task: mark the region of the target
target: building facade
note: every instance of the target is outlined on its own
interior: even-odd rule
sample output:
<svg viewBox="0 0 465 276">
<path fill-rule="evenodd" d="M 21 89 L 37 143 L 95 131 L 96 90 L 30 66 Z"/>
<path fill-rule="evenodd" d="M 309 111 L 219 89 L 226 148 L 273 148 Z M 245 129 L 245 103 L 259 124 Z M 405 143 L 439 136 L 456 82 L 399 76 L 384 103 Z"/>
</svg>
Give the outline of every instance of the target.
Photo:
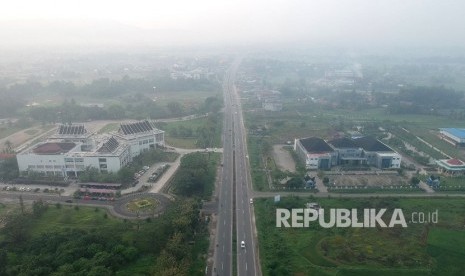
<svg viewBox="0 0 465 276">
<path fill-rule="evenodd" d="M 83 171 L 90 167 L 97 168 L 101 173 L 112 172 L 116 172 L 131 162 L 134 157 L 151 148 L 164 145 L 164 132 L 152 127 L 148 121 L 143 121 L 126 124 L 121 124 L 120 129 L 117 133 L 99 134 L 101 135 L 89 134 L 83 126 L 59 126 L 57 132 L 44 142 L 40 142 L 25 149 L 16 155 L 19 169 L 22 173 L 36 172 L 46 175 L 76 177 Z"/>
<path fill-rule="evenodd" d="M 372 166 L 381 169 L 395 169 L 400 168 L 401 162 L 401 156 L 389 147 L 378 140 L 371 137 L 367 136 L 354 139 L 348 138 L 340 138 L 331 140 L 327 142 L 320 138 L 312 137 L 301 139 L 296 139 L 294 145 L 294 150 L 305 162 L 307 169 L 329 169 L 333 166 L 340 165 L 349 165 L 356 166 L 363 165 Z"/>
</svg>

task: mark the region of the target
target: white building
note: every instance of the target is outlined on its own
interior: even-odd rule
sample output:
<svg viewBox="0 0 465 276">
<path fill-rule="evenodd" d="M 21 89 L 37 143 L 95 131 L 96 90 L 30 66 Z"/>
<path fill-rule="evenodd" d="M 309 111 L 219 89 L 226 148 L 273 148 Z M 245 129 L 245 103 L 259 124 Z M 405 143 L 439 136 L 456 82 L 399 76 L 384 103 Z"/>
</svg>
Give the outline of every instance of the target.
<svg viewBox="0 0 465 276">
<path fill-rule="evenodd" d="M 73 125 L 69 126 L 63 125 L 58 128 L 57 133 L 51 136 L 47 141 L 38 143 L 29 147 L 17 154 L 17 159 L 20 172 L 28 172 L 33 171 L 48 175 L 71 176 L 76 177 L 79 173 L 89 167 L 97 168 L 101 172 L 116 172 L 132 161 L 134 157 L 151 148 L 164 145 L 164 132 L 160 130 L 153 128 L 148 121 L 144 121 L 125 124 L 121 124 L 120 129 L 117 133 L 112 133 L 99 135 L 89 134 L 83 125 Z"/>
<path fill-rule="evenodd" d="M 329 169 L 333 166 L 338 165 L 366 165 L 373 166 L 380 169 L 396 169 L 400 168 L 401 162 L 401 156 L 389 147 L 373 137 L 366 136 L 354 139 L 346 138 L 335 139 L 327 142 L 320 138 L 314 137 L 295 140 L 294 149 L 297 153 L 305 162 L 307 169 Z"/>
</svg>

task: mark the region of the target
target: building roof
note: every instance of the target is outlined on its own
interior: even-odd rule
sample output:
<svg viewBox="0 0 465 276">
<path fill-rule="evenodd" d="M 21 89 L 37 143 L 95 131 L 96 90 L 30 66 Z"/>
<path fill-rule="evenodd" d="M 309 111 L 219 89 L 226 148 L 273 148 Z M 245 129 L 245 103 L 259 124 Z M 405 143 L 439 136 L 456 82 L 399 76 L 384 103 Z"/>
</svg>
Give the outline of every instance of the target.
<svg viewBox="0 0 465 276">
<path fill-rule="evenodd" d="M 447 132 L 452 135 L 461 139 L 465 139 L 465 129 L 455 128 L 440 128 L 440 130 Z"/>
<path fill-rule="evenodd" d="M 356 142 L 354 142 L 354 140 L 347 138 L 343 137 L 345 138 L 339 138 L 328 141 L 328 143 L 336 148 L 358 148 L 358 146 Z"/>
<path fill-rule="evenodd" d="M 462 161 L 458 159 L 440 159 L 442 160 L 437 160 L 436 163 L 437 165 L 450 171 L 465 171 L 465 162 Z"/>
<path fill-rule="evenodd" d="M 118 148 L 119 144 L 119 143 L 114 137 L 110 137 L 106 142 L 102 144 L 102 145 L 97 151 L 97 152 L 104 153 L 111 153 L 116 149 Z"/>
<path fill-rule="evenodd" d="M 381 152 L 393 152 L 393 150 L 378 140 L 373 137 L 369 136 L 364 136 L 366 137 L 357 138 L 353 140 L 357 146 L 362 148 L 366 151 Z"/>
<path fill-rule="evenodd" d="M 315 137 L 311 137 L 307 138 L 304 138 L 299 140 L 302 145 L 306 150 L 308 152 L 316 153 L 317 152 L 332 152 L 334 151 L 323 139 Z"/>
<path fill-rule="evenodd" d="M 87 133 L 87 131 L 84 125 L 60 125 L 57 130 L 57 134 L 60 135 L 82 135 Z"/>
<path fill-rule="evenodd" d="M 454 159 L 456 158 L 452 159 L 446 160 L 444 161 L 447 162 L 448 165 L 455 166 L 461 166 L 465 165 L 465 163 L 462 161 L 458 159 Z"/>
<path fill-rule="evenodd" d="M 154 129 L 153 128 L 150 123 L 146 120 L 143 121 L 124 124 L 122 124 L 120 126 L 119 132 L 125 134 L 123 135 L 128 135 L 146 132 L 152 131 Z"/>
<path fill-rule="evenodd" d="M 41 144 L 34 148 L 33 151 L 36 154 L 48 154 L 50 155 L 64 153 L 69 151 L 76 146 L 76 145 L 77 144 L 68 142 L 68 143 L 63 142 L 63 143 L 48 142 L 48 143 Z"/>
</svg>

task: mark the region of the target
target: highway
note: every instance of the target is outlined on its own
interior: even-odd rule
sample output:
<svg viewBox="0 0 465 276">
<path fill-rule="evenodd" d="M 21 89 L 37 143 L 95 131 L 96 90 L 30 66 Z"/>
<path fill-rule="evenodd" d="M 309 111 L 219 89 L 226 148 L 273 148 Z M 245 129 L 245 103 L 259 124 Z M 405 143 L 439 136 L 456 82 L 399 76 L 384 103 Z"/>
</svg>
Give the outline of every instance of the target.
<svg viewBox="0 0 465 276">
<path fill-rule="evenodd" d="M 251 190 L 252 185 L 248 161 L 245 130 L 240 101 L 234 84 L 236 72 L 241 60 L 237 59 L 226 73 L 223 83 L 224 99 L 225 103 L 223 143 L 223 169 L 222 182 L 220 186 L 219 196 L 220 206 L 217 223 L 217 238 L 216 259 L 215 263 L 216 267 L 216 275 L 232 275 L 232 257 L 233 252 L 232 243 L 233 227 L 235 226 L 236 233 L 235 240 L 237 263 L 237 275 L 261 275 L 257 255 L 255 234 L 255 227 L 253 221 L 253 205 L 250 201 Z M 245 248 L 240 245 L 243 240 L 245 244 Z"/>
<path fill-rule="evenodd" d="M 215 258 L 213 273 L 213 275 L 232 275 L 232 244 L 233 222 L 233 191 L 234 179 L 233 174 L 234 168 L 233 158 L 234 150 L 232 133 L 233 123 L 231 114 L 232 112 L 232 108 L 229 94 L 227 93 L 228 87 L 229 71 L 225 76 L 225 80 L 223 84 L 224 98 L 225 107 L 224 111 L 223 132 L 222 136 L 223 140 L 223 169 L 218 194 L 219 206 L 217 220 Z"/>
</svg>

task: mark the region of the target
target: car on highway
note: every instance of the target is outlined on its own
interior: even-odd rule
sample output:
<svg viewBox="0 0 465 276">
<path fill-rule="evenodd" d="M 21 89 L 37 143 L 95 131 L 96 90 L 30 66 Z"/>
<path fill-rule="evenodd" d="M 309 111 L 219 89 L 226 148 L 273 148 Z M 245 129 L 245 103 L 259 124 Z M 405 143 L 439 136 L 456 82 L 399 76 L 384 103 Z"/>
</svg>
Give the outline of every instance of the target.
<svg viewBox="0 0 465 276">
<path fill-rule="evenodd" d="M 243 241 L 241 241 L 241 248 L 245 248 L 245 242 Z"/>
<path fill-rule="evenodd" d="M 250 202 L 250 204 L 253 204 L 253 199 L 251 197 Z"/>
</svg>

